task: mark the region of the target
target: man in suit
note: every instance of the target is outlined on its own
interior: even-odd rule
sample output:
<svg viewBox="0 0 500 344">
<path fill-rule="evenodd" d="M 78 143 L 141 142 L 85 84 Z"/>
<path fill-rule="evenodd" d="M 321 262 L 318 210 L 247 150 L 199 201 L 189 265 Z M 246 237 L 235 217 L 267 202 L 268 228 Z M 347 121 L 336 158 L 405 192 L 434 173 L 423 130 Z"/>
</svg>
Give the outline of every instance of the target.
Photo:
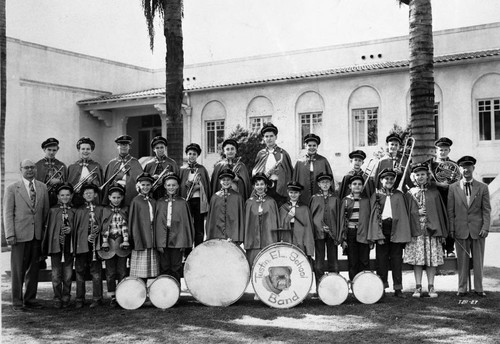
<svg viewBox="0 0 500 344">
<path fill-rule="evenodd" d="M 21 180 L 8 186 L 5 193 L 4 202 L 5 235 L 7 242 L 11 247 L 12 295 L 12 310 L 21 311 L 27 308 L 41 308 L 35 301 L 37 292 L 39 266 L 39 261 L 41 250 L 41 243 L 44 221 L 49 209 L 49 198 L 46 185 L 35 179 L 36 173 L 36 164 L 30 160 L 23 160 L 20 165 Z M 23 283 L 25 283 L 25 291 L 23 296 Z"/>
<path fill-rule="evenodd" d="M 482 284 L 485 242 L 485 238 L 488 236 L 490 224 L 490 210 L 491 212 L 489 193 L 487 185 L 478 181 L 473 178 L 473 172 L 475 168 L 476 160 L 470 156 L 464 156 L 457 161 L 463 177 L 460 181 L 453 183 L 449 188 L 447 206 L 450 224 L 450 237 L 455 238 L 459 280 L 457 296 L 465 296 L 467 293 L 467 285 L 470 268 L 469 265 L 469 257 L 473 257 L 474 283 L 474 290 L 476 294 L 481 297 L 487 296 L 485 295 Z"/>
</svg>

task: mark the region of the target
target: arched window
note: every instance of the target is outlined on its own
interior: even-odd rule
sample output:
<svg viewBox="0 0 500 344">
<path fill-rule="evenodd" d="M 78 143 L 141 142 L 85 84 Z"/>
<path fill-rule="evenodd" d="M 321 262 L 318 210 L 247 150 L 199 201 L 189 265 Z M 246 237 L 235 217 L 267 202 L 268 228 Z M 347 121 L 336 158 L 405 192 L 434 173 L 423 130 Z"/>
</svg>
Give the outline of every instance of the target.
<svg viewBox="0 0 500 344">
<path fill-rule="evenodd" d="M 349 107 L 351 115 L 352 131 L 352 143 L 354 148 L 361 148 L 369 146 L 378 146 L 378 125 L 379 115 L 380 99 L 379 95 L 375 89 L 369 86 L 363 86 L 356 89 L 351 95 L 349 99 Z"/>
<path fill-rule="evenodd" d="M 264 123 L 272 121 L 272 116 L 274 112 L 274 108 L 273 105 L 269 99 L 263 96 L 258 96 L 251 100 L 249 104 L 246 112 L 248 121 L 248 128 L 252 131 L 258 132 L 262 127 Z"/>
<path fill-rule="evenodd" d="M 299 129 L 301 137 L 299 148 L 302 148 L 303 139 L 308 133 L 313 133 L 321 137 L 323 133 L 323 122 L 324 102 L 322 97 L 317 92 L 309 91 L 302 94 L 298 99 L 296 105 L 296 113 L 299 119 Z"/>
<path fill-rule="evenodd" d="M 217 153 L 217 148 L 220 143 L 224 140 L 225 132 L 225 126 L 226 110 L 224 106 L 221 102 L 217 101 L 211 101 L 205 105 L 202 111 L 202 119 L 205 124 L 205 150 L 207 154 Z"/>
<path fill-rule="evenodd" d="M 482 76 L 473 86 L 472 97 L 475 108 L 475 117 L 477 120 L 479 141 L 487 142 L 500 141 L 500 74 L 493 73 Z"/>
</svg>

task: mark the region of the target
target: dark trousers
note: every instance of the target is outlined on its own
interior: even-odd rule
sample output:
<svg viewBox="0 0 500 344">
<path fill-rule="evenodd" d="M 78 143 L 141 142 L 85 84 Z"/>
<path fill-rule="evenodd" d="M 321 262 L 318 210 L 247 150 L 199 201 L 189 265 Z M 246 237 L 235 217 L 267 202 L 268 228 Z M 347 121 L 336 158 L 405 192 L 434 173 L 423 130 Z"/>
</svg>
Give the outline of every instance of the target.
<svg viewBox="0 0 500 344">
<path fill-rule="evenodd" d="M 11 254 L 12 292 L 12 304 L 15 306 L 21 306 L 25 303 L 33 302 L 35 300 L 37 292 L 39 268 L 39 260 L 41 252 L 41 241 L 34 239 L 27 242 L 19 242 L 12 246 Z M 25 291 L 23 296 L 23 282 L 25 285 Z"/>
<path fill-rule="evenodd" d="M 445 253 L 449 253 L 454 252 L 455 248 L 454 247 L 455 243 L 455 239 L 450 237 L 447 237 L 445 242 L 443 245 L 443 250 Z"/>
<path fill-rule="evenodd" d="M 348 269 L 349 273 L 349 277 L 350 281 L 353 281 L 354 277 L 360 272 L 367 270 L 370 270 L 369 261 L 370 248 L 369 244 L 357 242 L 357 234 L 355 230 L 348 229 L 347 242 Z"/>
<path fill-rule="evenodd" d="M 183 256 L 181 248 L 164 248 L 164 252 L 160 254 L 160 274 L 165 274 L 169 275 L 173 277 L 180 283 L 181 272 L 182 266 L 182 258 Z"/>
<path fill-rule="evenodd" d="M 315 263 L 314 265 L 315 269 L 316 283 L 319 284 L 320 278 L 324 275 L 325 271 L 332 272 L 338 272 L 338 247 L 334 243 L 333 239 L 329 235 L 324 239 L 315 239 Z M 327 262 L 327 266 L 325 269 L 325 246 L 326 248 Z"/>
<path fill-rule="evenodd" d="M 126 277 L 127 273 L 127 266 L 126 268 L 127 257 L 121 257 L 115 254 L 112 258 L 105 260 L 106 269 L 106 273 L 107 289 L 109 295 L 114 296 L 115 294 L 117 282 L 118 280 L 118 283 Z"/>
<path fill-rule="evenodd" d="M 383 220 L 383 233 L 385 237 L 385 243 L 381 245 L 377 244 L 376 249 L 377 275 L 378 273 L 384 284 L 384 288 L 388 288 L 388 273 L 389 267 L 392 271 L 393 285 L 394 290 L 402 290 L 402 277 L 403 249 L 405 245 L 404 243 L 395 243 L 390 241 L 392 226 L 392 220 Z"/>
<path fill-rule="evenodd" d="M 62 258 L 62 253 L 51 254 L 52 276 L 52 282 L 54 294 L 54 299 L 63 301 L 64 302 L 70 302 L 70 297 L 72 280 L 73 268 L 73 263 L 74 259 L 71 253 L 65 252 L 64 255 L 64 262 L 61 262 Z"/>
<path fill-rule="evenodd" d="M 76 300 L 84 302 L 86 290 L 85 285 L 85 276 L 89 270 L 92 278 L 93 294 L 93 300 L 95 301 L 102 300 L 103 296 L 102 275 L 102 261 L 98 258 L 93 262 L 93 253 L 91 250 L 90 252 L 78 254 L 76 256 L 75 266 L 76 276 Z"/>
<path fill-rule="evenodd" d="M 204 227 L 204 222 L 206 213 L 200 214 L 200 198 L 198 197 L 196 198 L 191 198 L 188 202 L 190 209 L 191 214 L 193 218 L 195 232 L 194 239 L 194 243 L 195 247 L 203 243 L 205 234 Z M 184 256 L 187 257 L 192 250 L 192 248 L 186 248 L 184 251 Z"/>
</svg>

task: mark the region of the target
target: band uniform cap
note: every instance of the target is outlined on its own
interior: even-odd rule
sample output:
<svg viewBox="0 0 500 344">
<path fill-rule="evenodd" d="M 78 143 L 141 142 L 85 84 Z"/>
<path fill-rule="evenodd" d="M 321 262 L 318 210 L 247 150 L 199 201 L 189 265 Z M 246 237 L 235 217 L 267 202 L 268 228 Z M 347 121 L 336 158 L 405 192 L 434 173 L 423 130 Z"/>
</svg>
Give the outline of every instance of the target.
<svg viewBox="0 0 500 344">
<path fill-rule="evenodd" d="M 152 177 L 150 173 L 146 172 L 142 172 L 137 178 L 137 183 L 144 181 L 148 181 L 152 183 L 154 182 L 154 178 Z"/>
<path fill-rule="evenodd" d="M 419 171 L 424 171 L 429 172 L 429 166 L 427 163 L 423 162 L 424 163 L 418 163 L 412 164 L 411 168 L 411 172 L 414 173 L 418 172 Z"/>
<path fill-rule="evenodd" d="M 348 181 L 349 186 L 353 182 L 357 180 L 360 180 L 363 184 L 365 180 L 364 179 L 362 175 L 351 175 Z"/>
<path fill-rule="evenodd" d="M 397 141 L 401 146 L 402 142 L 402 141 L 400 137 L 395 133 L 393 133 L 389 135 L 386 138 L 386 143 L 389 143 L 391 141 Z"/>
<path fill-rule="evenodd" d="M 83 137 L 79 139 L 76 144 L 77 149 L 80 149 L 81 144 L 89 144 L 91 147 L 92 152 L 95 148 L 95 142 L 91 139 L 88 137 Z"/>
<path fill-rule="evenodd" d="M 128 135 L 121 135 L 115 139 L 115 143 L 120 144 L 131 144 L 133 141 L 132 137 Z"/>
<path fill-rule="evenodd" d="M 292 181 L 287 183 L 287 190 L 296 191 L 301 191 L 305 188 L 298 182 L 296 181 Z"/>
<path fill-rule="evenodd" d="M 313 141 L 317 143 L 317 145 L 320 145 L 321 141 L 320 137 L 319 136 L 314 134 L 315 133 L 310 133 L 305 136 L 303 141 L 307 144 L 309 141 Z"/>
<path fill-rule="evenodd" d="M 123 195 L 125 195 L 125 188 L 121 185 L 115 182 L 110 186 L 110 188 L 108 190 L 108 195 L 110 195 L 114 192 L 118 192 L 122 194 Z"/>
<path fill-rule="evenodd" d="M 151 148 L 154 149 L 154 148 L 157 144 L 162 143 L 166 146 L 168 145 L 168 143 L 167 139 L 161 136 L 155 136 L 151 141 Z"/>
<path fill-rule="evenodd" d="M 446 137 L 442 137 L 435 141 L 435 146 L 440 147 L 445 146 L 443 147 L 448 147 L 452 146 L 453 142 L 452 140 Z"/>
<path fill-rule="evenodd" d="M 395 178 L 397 175 L 397 173 L 392 169 L 383 169 L 379 174 L 379 180 L 380 180 L 387 176 L 391 176 Z"/>
<path fill-rule="evenodd" d="M 180 183 L 180 179 L 178 175 L 173 172 L 170 172 L 166 174 L 163 179 L 163 183 L 164 183 L 168 180 L 175 180 L 179 183 Z"/>
<path fill-rule="evenodd" d="M 74 193 L 74 189 L 72 184 L 65 182 L 67 183 L 63 183 L 59 185 L 58 185 L 57 189 L 57 193 L 58 193 L 62 190 L 68 190 L 72 193 Z"/>
<path fill-rule="evenodd" d="M 257 172 L 252 178 L 252 184 L 254 184 L 259 180 L 263 180 L 267 186 L 268 185 L 270 184 L 269 178 L 266 175 L 266 174 L 262 172 Z"/>
<path fill-rule="evenodd" d="M 59 145 L 59 141 L 55 138 L 51 137 L 42 142 L 41 147 L 43 149 L 44 149 L 51 146 L 57 146 Z"/>
<path fill-rule="evenodd" d="M 230 177 L 228 178 L 234 179 L 236 176 L 234 172 L 231 169 L 227 168 L 225 169 L 224 169 L 219 173 L 218 178 L 219 180 L 225 177 Z"/>
<path fill-rule="evenodd" d="M 230 145 L 234 146 L 236 149 L 237 151 L 239 146 L 237 141 L 233 139 L 228 139 L 224 140 L 222 144 L 222 148 L 223 148 L 227 145 L 229 144 Z"/>
<path fill-rule="evenodd" d="M 276 136 L 278 133 L 278 128 L 274 125 L 271 123 L 269 122 L 264 124 L 260 132 L 261 135 L 263 135 L 267 132 L 273 132 Z"/>
<path fill-rule="evenodd" d="M 316 178 L 316 182 L 319 182 L 326 179 L 326 180 L 333 181 L 333 175 L 325 172 L 322 172 L 318 174 Z"/>
<path fill-rule="evenodd" d="M 477 161 L 474 157 L 470 156 L 462 156 L 457 162 L 458 165 L 461 166 L 466 166 L 475 165 Z"/>
<path fill-rule="evenodd" d="M 190 143 L 190 144 L 186 146 L 185 153 L 187 154 L 189 150 L 194 150 L 199 155 L 201 154 L 202 150 L 200 146 L 198 144 L 194 143 Z"/>
<path fill-rule="evenodd" d="M 365 160 L 366 157 L 366 153 L 364 151 L 360 150 L 356 150 L 348 154 L 350 159 L 359 158 L 363 160 Z"/>
<path fill-rule="evenodd" d="M 97 194 L 99 194 L 100 190 L 98 186 L 92 183 L 86 183 L 82 185 L 80 189 L 80 194 L 82 194 L 83 196 L 84 191 L 90 189 L 95 190 L 93 191 Z"/>
</svg>

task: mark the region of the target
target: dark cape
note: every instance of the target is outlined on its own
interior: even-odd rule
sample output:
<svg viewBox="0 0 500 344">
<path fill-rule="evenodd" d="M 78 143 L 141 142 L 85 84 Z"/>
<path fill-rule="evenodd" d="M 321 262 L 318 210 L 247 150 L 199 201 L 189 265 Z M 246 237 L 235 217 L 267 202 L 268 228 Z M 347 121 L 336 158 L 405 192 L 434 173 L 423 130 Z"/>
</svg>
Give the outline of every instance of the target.
<svg viewBox="0 0 500 344">
<path fill-rule="evenodd" d="M 156 157 L 151 158 L 145 166 L 143 170 L 153 176 L 156 174 L 160 175 L 163 171 L 167 170 L 163 176 L 167 173 L 172 172 L 179 176 L 179 168 L 177 163 L 172 159 L 166 156 L 162 159 L 159 159 Z M 153 197 L 157 200 L 166 195 L 166 191 L 164 187 L 162 182 L 160 181 L 156 188 L 153 192 Z M 157 170 L 159 171 L 157 174 Z"/>
<path fill-rule="evenodd" d="M 329 193 L 325 203 L 325 198 L 322 193 L 318 193 L 313 195 L 309 204 L 309 209 L 310 207 L 314 228 L 314 239 L 325 239 L 330 235 L 337 243 L 339 242 L 338 237 L 339 228 L 338 224 L 340 201 L 333 193 Z M 330 234 L 326 233 L 323 229 L 323 225 L 328 225 Z"/>
<path fill-rule="evenodd" d="M 207 240 L 214 239 L 224 239 L 228 238 L 236 242 L 243 242 L 244 240 L 245 227 L 244 218 L 244 202 L 242 196 L 230 188 L 227 196 L 224 196 L 223 189 L 217 192 L 211 197 L 210 207 L 207 218 L 206 223 Z"/>
<path fill-rule="evenodd" d="M 283 149 L 277 146 L 276 146 L 273 153 L 276 162 L 279 162 L 282 157 L 283 157 L 278 167 L 278 178 L 276 188 L 276 192 L 282 197 L 288 197 L 287 188 L 287 183 L 292 180 L 293 173 L 293 169 L 290 157 L 288 153 Z M 266 147 L 258 152 L 255 161 L 255 166 L 252 172 L 252 176 L 259 172 L 266 173 L 264 171 L 267 159 L 269 152 Z"/>
<path fill-rule="evenodd" d="M 245 236 L 244 245 L 245 249 L 261 249 L 273 243 L 277 242 L 277 229 L 279 228 L 278 209 L 276 202 L 272 197 L 266 195 L 261 199 L 254 194 L 246 201 L 245 210 Z M 262 212 L 259 217 L 259 203 L 262 207 Z"/>
<path fill-rule="evenodd" d="M 368 244 L 369 242 L 367 238 L 370 222 L 370 217 L 371 213 L 370 206 L 370 199 L 364 196 L 360 197 L 360 204 L 358 226 L 357 230 L 356 241 L 361 243 Z M 339 226 L 340 224 L 339 238 L 340 242 L 346 241 L 347 237 L 347 227 L 349 219 L 352 215 L 354 204 L 354 200 L 350 195 L 344 197 L 341 203 L 340 215 L 340 219 Z"/>
<path fill-rule="evenodd" d="M 66 165 L 57 159 L 52 159 L 49 161 L 46 157 L 36 162 L 36 180 L 46 184 L 51 178 L 55 172 L 61 169 L 57 177 L 52 179 L 59 179 L 63 182 L 65 182 L 67 177 L 67 169 Z M 47 184 L 47 190 L 48 188 L 50 206 L 52 207 L 58 203 L 56 190 L 57 188 L 55 184 L 52 186 Z"/>
<path fill-rule="evenodd" d="M 132 246 L 134 250 L 140 251 L 152 248 L 156 248 L 154 233 L 150 219 L 150 212 L 148 202 L 143 195 L 137 195 L 132 201 L 129 208 L 129 215 L 128 219 L 130 240 L 133 244 Z M 149 202 L 151 202 L 153 214 L 155 214 L 156 201 L 151 197 L 149 197 Z"/>
<path fill-rule="evenodd" d="M 208 212 L 212 191 L 208 172 L 204 166 L 200 164 L 196 163 L 193 166 L 196 172 L 194 173 L 199 173 L 200 177 L 200 213 L 203 214 Z M 186 163 L 180 170 L 180 193 L 182 197 L 186 199 L 188 188 L 185 184 L 188 180 L 191 169 Z"/>
<path fill-rule="evenodd" d="M 279 234 L 280 239 L 285 242 L 291 243 L 299 248 L 308 256 L 314 256 L 314 240 L 313 227 L 311 215 L 309 208 L 305 205 L 297 203 L 298 207 L 295 208 L 295 220 L 293 230 L 283 231 Z M 291 225 L 290 223 L 291 217 L 289 214 L 291 207 L 291 203 L 287 202 L 280 207 L 279 211 L 281 228 L 286 229 L 291 229 Z"/>
<path fill-rule="evenodd" d="M 173 198 L 172 204 L 171 223 L 169 232 L 167 234 L 167 223 L 168 205 L 169 203 L 165 197 L 158 200 L 156 204 L 155 221 L 155 232 L 156 248 L 188 248 L 192 247 L 194 239 L 194 227 L 188 204 L 183 198 L 177 196 Z"/>
<path fill-rule="evenodd" d="M 62 210 L 58 204 L 50 209 L 45 225 L 45 229 L 42 241 L 42 251 L 43 255 L 49 255 L 56 254 L 61 252 L 61 246 L 59 237 L 63 223 L 62 217 L 63 209 Z M 74 222 L 75 212 L 74 208 L 68 208 L 67 212 L 68 216 L 68 222 L 71 229 L 71 233 L 66 235 L 65 246 L 64 251 L 67 252 L 74 253 L 73 241 L 72 239 L 75 234 L 75 226 Z M 66 245 L 69 245 L 69 251 Z"/>
<path fill-rule="evenodd" d="M 116 255 L 122 257 L 126 257 L 130 255 L 133 243 L 130 239 L 130 229 L 128 225 L 128 207 L 126 206 L 120 207 L 119 212 L 124 222 L 124 223 L 121 229 L 121 234 L 114 238 L 110 235 L 110 225 L 112 222 L 114 213 L 111 204 L 107 206 L 102 209 L 102 219 L 101 232 L 99 238 L 97 242 L 97 250 L 100 250 L 103 241 L 103 237 L 107 236 L 110 249 L 109 251 L 103 251 L 103 250 L 99 253 L 103 259 L 109 259 Z M 129 243 L 130 245 L 128 249 L 121 248 L 120 246 L 123 242 L 123 236 L 124 232 L 129 238 Z"/>
<path fill-rule="evenodd" d="M 356 175 L 360 175 L 365 177 L 363 170 L 357 171 L 351 170 L 344 176 L 340 185 L 339 198 L 342 199 L 351 193 L 349 186 L 349 181 L 351 176 Z M 371 178 L 370 176 L 369 179 L 365 184 L 362 194 L 368 198 L 371 198 L 371 196 L 375 191 L 375 183 L 373 177 L 373 173 Z"/>
<path fill-rule="evenodd" d="M 138 192 L 136 188 L 136 180 L 139 175 L 143 172 L 142 166 L 136 158 L 129 155 L 123 158 L 117 157 L 111 160 L 107 165 L 105 171 L 105 182 L 109 181 L 111 178 L 120 168 L 122 160 L 125 162 L 130 161 L 125 165 L 125 169 L 130 168 L 130 169 L 127 173 L 125 188 L 125 195 L 124 204 L 128 206 L 131 202 L 134 197 L 138 195 Z M 106 186 L 103 191 L 102 195 L 107 195 L 108 189 L 112 185 L 114 181 L 120 180 L 124 176 L 123 171 L 120 171 Z M 105 205 L 109 204 L 108 198 L 103 196 L 103 204 Z"/>
<path fill-rule="evenodd" d="M 90 210 L 86 204 L 75 210 L 75 235 L 73 236 L 74 240 L 75 254 L 87 253 L 92 249 L 91 245 L 88 241 L 89 230 L 90 214 Z M 96 205 L 94 209 L 95 221 L 95 225 L 99 227 L 99 231 L 96 237 L 96 244 L 100 236 L 102 217 L 103 207 Z M 98 249 L 96 245 L 96 250 Z"/>
<path fill-rule="evenodd" d="M 448 237 L 448 220 L 447 211 L 445 207 L 439 191 L 434 184 L 430 184 L 425 194 L 425 205 L 426 211 L 428 232 L 426 234 L 422 228 L 421 230 L 420 223 L 419 207 L 414 195 L 419 191 L 419 187 L 415 187 L 409 190 L 405 196 L 407 200 L 410 214 L 411 236 L 415 237 L 423 235 L 428 235 L 436 237 Z"/>
<path fill-rule="evenodd" d="M 240 161 L 236 164 L 237 159 L 233 159 L 233 162 L 229 163 L 227 159 L 222 159 L 215 164 L 211 179 L 211 189 L 213 193 L 218 192 L 221 188 L 218 176 L 221 171 L 227 168 L 231 169 L 235 173 L 238 178 L 238 181 L 236 181 L 237 191 L 243 198 L 245 200 L 249 198 L 251 193 L 251 185 L 250 176 L 247 168 L 245 164 Z"/>
<path fill-rule="evenodd" d="M 305 187 L 301 194 L 299 200 L 304 204 L 309 204 L 312 196 L 321 191 L 315 178 L 321 173 L 333 174 L 331 167 L 327 159 L 323 155 L 315 154 L 311 157 L 305 155 L 299 158 L 296 163 L 293 171 L 293 180 L 297 181 Z M 335 191 L 335 185 L 332 179 L 331 193 Z M 310 163 L 311 159 L 313 163 L 313 172 L 310 171 Z"/>
</svg>

